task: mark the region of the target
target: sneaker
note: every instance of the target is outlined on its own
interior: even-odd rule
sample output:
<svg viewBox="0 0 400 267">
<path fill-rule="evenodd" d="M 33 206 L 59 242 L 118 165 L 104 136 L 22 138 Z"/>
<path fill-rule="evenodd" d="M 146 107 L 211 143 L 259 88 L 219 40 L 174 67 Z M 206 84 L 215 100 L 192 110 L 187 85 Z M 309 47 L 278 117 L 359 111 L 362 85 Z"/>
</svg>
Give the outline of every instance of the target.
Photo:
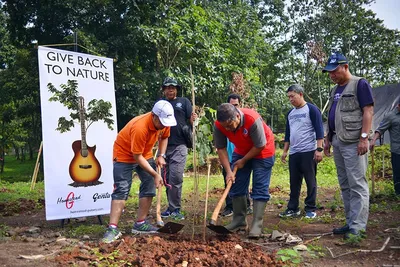
<svg viewBox="0 0 400 267">
<path fill-rule="evenodd" d="M 183 214 L 181 213 L 179 209 L 176 210 L 170 214 L 170 217 L 174 220 L 178 220 L 176 221 L 182 220 L 186 219 L 185 218 Z"/>
<path fill-rule="evenodd" d="M 108 227 L 104 236 L 102 240 L 102 242 L 107 243 L 111 243 L 115 241 L 120 237 L 122 236 L 122 233 L 116 228 Z"/>
<path fill-rule="evenodd" d="M 247 210 L 247 215 L 249 215 L 253 214 L 253 209 L 250 207 L 248 207 Z"/>
<path fill-rule="evenodd" d="M 300 215 L 301 214 L 300 210 L 295 211 L 293 210 L 288 209 L 282 213 L 279 214 L 279 217 L 283 218 L 296 217 Z"/>
<path fill-rule="evenodd" d="M 139 224 L 137 222 L 133 225 L 132 232 L 134 234 L 152 234 L 157 232 L 158 228 L 153 226 L 149 223 L 147 221 L 143 222 L 145 223 Z"/>
<path fill-rule="evenodd" d="M 306 213 L 305 218 L 312 219 L 316 217 L 317 216 L 316 212 L 310 211 L 306 211 Z"/>
<path fill-rule="evenodd" d="M 163 212 L 161 212 L 161 217 L 164 218 L 168 218 L 171 214 L 172 212 L 167 208 L 168 209 Z"/>
<path fill-rule="evenodd" d="M 225 209 L 221 214 L 222 217 L 229 217 L 233 215 L 233 211 L 230 209 Z"/>
<path fill-rule="evenodd" d="M 346 224 L 345 226 L 337 228 L 334 228 L 332 232 L 334 233 L 332 234 L 345 234 L 350 231 L 349 225 Z"/>
</svg>

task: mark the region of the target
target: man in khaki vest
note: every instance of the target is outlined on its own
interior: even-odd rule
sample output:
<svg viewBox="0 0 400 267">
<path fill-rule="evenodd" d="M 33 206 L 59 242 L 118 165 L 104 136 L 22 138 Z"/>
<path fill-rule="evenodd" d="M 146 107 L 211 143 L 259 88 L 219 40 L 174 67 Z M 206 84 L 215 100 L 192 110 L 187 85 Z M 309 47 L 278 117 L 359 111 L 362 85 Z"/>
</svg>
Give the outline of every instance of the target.
<svg viewBox="0 0 400 267">
<path fill-rule="evenodd" d="M 367 161 L 367 155 L 371 131 L 373 112 L 373 100 L 371 87 L 367 81 L 363 78 L 353 76 L 350 72 L 347 58 L 343 55 L 339 53 L 334 53 L 329 58 L 323 72 L 328 72 L 330 79 L 337 85 L 332 89 L 328 109 L 328 133 L 325 138 L 324 150 L 325 156 L 330 156 L 330 150 L 333 145 L 333 154 L 345 209 L 346 220 L 346 224 L 341 227 L 332 229 L 334 234 L 344 234 L 346 239 L 355 236 L 361 236 L 366 229 L 368 219 L 369 207 L 369 192 L 368 183 L 366 179 Z"/>
</svg>

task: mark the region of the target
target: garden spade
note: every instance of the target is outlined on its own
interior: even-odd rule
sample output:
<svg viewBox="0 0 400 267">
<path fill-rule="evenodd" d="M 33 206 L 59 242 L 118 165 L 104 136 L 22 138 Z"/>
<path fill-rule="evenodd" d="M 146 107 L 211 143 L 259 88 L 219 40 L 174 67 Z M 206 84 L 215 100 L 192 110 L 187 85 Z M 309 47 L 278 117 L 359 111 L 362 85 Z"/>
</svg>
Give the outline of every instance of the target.
<svg viewBox="0 0 400 267">
<path fill-rule="evenodd" d="M 216 225 L 219 212 L 232 186 L 232 181 L 229 181 L 218 203 L 217 204 L 216 208 L 215 208 L 208 226 L 207 227 L 218 234 L 222 234 L 224 235 L 232 233 L 231 231 L 220 225 Z M 235 166 L 233 173 L 235 176 L 237 171 L 237 167 Z"/>
<path fill-rule="evenodd" d="M 160 227 L 157 231 L 161 233 L 174 234 L 180 231 L 184 226 L 183 224 L 180 224 L 172 222 L 167 222 L 165 225 L 163 221 L 162 222 L 161 213 L 161 188 L 160 186 L 157 190 L 157 199 L 156 214 L 157 226 Z M 158 172 L 160 173 L 160 168 L 158 168 Z"/>
</svg>

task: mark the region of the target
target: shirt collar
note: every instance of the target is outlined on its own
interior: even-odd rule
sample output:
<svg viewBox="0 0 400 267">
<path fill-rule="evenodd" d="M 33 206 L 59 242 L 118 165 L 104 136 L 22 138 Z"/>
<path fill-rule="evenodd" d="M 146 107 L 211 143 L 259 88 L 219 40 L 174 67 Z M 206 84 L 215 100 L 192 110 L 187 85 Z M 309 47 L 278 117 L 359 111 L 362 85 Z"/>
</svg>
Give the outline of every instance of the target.
<svg viewBox="0 0 400 267">
<path fill-rule="evenodd" d="M 244 122 L 244 114 L 238 107 L 237 110 L 239 112 L 240 116 L 240 123 L 237 129 L 241 128 L 242 126 L 243 128 Z"/>
</svg>

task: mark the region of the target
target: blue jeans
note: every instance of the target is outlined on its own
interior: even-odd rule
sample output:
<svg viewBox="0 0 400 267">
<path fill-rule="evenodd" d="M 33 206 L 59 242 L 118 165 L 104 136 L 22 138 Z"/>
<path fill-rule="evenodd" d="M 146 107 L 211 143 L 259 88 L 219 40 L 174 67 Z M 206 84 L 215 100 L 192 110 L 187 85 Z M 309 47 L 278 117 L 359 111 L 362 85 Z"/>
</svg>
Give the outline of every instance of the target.
<svg viewBox="0 0 400 267">
<path fill-rule="evenodd" d="M 156 193 L 154 182 L 154 178 L 148 172 L 144 170 L 136 163 L 132 163 L 114 162 L 113 170 L 114 182 L 114 190 L 111 196 L 113 200 L 127 200 L 132 183 L 132 175 L 133 171 L 137 171 L 140 181 L 139 198 L 148 197 L 155 197 Z M 156 168 L 156 164 L 153 158 L 148 160 L 148 161 L 151 166 L 155 171 Z"/>
<path fill-rule="evenodd" d="M 254 158 L 246 162 L 245 166 L 237 171 L 236 176 L 235 183 L 233 184 L 228 197 L 234 198 L 248 194 L 248 190 L 250 179 L 251 172 L 253 172 L 253 178 L 251 198 L 254 200 L 259 201 L 267 202 L 270 198 L 269 190 L 270 180 L 272 168 L 274 164 L 275 158 L 273 155 L 272 157 L 259 159 Z M 244 156 L 239 155 L 234 152 L 232 156 L 232 167 L 235 162 Z"/>
<path fill-rule="evenodd" d="M 226 210 L 233 210 L 233 206 L 232 199 L 231 197 L 227 196 L 225 202 L 226 202 L 225 209 Z M 222 171 L 224 182 L 224 187 L 225 189 L 227 185 L 226 180 L 226 172 L 225 168 L 222 167 Z M 247 206 L 248 207 L 252 206 L 251 205 L 250 197 L 249 194 L 246 194 Z"/>
</svg>

